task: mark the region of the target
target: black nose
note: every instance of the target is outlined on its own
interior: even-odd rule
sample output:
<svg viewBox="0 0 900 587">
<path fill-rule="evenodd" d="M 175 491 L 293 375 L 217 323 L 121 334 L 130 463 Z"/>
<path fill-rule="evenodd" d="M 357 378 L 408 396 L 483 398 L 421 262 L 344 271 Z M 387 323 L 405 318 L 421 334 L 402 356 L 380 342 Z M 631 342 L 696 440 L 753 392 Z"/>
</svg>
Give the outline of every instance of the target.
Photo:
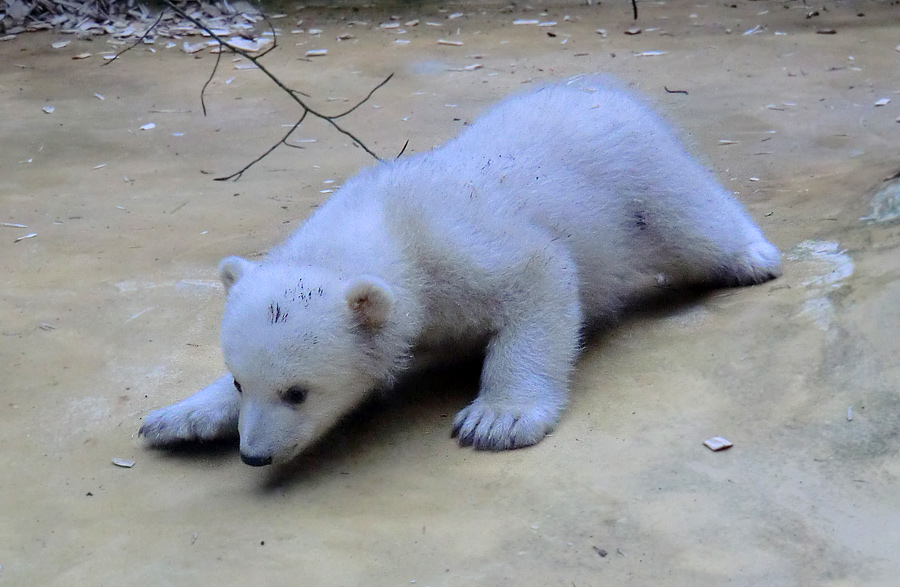
<svg viewBox="0 0 900 587">
<path fill-rule="evenodd" d="M 241 459 L 245 464 L 256 467 L 264 466 L 272 464 L 272 457 L 270 456 L 261 457 L 257 456 L 249 456 L 241 453 Z"/>
</svg>

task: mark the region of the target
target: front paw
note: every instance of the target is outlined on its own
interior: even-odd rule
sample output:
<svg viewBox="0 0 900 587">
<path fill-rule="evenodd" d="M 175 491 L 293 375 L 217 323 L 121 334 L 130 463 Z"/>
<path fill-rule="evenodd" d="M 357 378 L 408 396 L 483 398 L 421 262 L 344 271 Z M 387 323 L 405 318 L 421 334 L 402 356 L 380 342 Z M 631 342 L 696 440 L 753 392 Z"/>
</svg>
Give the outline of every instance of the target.
<svg viewBox="0 0 900 587">
<path fill-rule="evenodd" d="M 480 450 L 505 450 L 519 448 L 536 444 L 554 429 L 559 417 L 558 410 L 545 408 L 537 405 L 511 407 L 497 406 L 478 398 L 460 412 L 454 418 L 452 436 L 458 438 L 460 446 L 470 446 Z"/>
<path fill-rule="evenodd" d="M 138 433 L 151 446 L 164 446 L 184 442 L 210 440 L 230 437 L 237 435 L 237 410 L 230 405 L 199 405 L 186 401 L 153 412 L 148 415 Z"/>
</svg>

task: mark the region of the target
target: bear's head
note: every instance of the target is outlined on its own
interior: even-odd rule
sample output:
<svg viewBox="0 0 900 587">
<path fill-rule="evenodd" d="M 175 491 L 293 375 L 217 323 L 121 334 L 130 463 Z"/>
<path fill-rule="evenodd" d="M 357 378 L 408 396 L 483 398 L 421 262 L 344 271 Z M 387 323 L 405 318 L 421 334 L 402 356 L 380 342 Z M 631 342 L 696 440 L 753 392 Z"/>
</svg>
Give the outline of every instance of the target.
<svg viewBox="0 0 900 587">
<path fill-rule="evenodd" d="M 331 271 L 312 266 L 257 264 L 238 257 L 228 257 L 220 263 L 219 274 L 227 292 L 221 339 L 225 362 L 241 395 L 239 427 L 242 461 L 253 466 L 288 461 L 317 439 L 344 415 L 358 405 L 374 389 L 385 383 L 405 359 L 409 346 L 392 333 L 391 319 L 395 309 L 395 299 L 390 286 L 377 276 L 365 275 L 348 278 Z"/>
</svg>

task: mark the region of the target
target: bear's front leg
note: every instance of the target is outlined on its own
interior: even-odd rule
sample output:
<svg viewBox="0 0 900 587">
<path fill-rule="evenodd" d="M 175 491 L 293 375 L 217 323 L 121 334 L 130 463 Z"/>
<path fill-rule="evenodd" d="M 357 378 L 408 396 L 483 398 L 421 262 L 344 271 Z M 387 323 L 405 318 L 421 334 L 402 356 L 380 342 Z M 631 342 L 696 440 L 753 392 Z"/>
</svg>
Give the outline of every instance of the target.
<svg viewBox="0 0 900 587">
<path fill-rule="evenodd" d="M 238 420 L 240 404 L 240 396 L 234 385 L 234 381 L 231 375 L 226 375 L 188 398 L 168 407 L 156 410 L 147 416 L 138 433 L 152 446 L 163 446 L 188 441 L 199 441 L 233 437 L 238 434 Z"/>
<path fill-rule="evenodd" d="M 500 330 L 488 344 L 478 397 L 458 414 L 453 423 L 453 434 L 462 445 L 484 450 L 501 450 L 519 448 L 537 443 L 555 427 L 567 402 L 569 381 L 578 351 L 581 321 L 575 266 L 568 254 L 561 248 L 549 247 L 531 257 L 504 297 L 512 301 Z"/>
</svg>

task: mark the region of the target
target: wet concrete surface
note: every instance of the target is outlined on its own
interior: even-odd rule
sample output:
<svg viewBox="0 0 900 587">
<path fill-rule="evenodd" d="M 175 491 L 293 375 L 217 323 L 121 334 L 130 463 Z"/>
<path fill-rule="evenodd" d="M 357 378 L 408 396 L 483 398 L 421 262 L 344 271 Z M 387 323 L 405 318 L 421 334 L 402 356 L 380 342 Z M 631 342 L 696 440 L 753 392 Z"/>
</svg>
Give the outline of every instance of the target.
<svg viewBox="0 0 900 587">
<path fill-rule="evenodd" d="M 192 393 L 218 377 L 223 368 L 217 338 L 223 295 L 214 273 L 219 258 L 230 254 L 259 255 L 287 234 L 342 180 L 373 160 L 321 123 L 304 123 L 296 136 L 304 150 L 280 148 L 234 183 L 211 180 L 239 169 L 271 146 L 300 111 L 258 71 L 237 70 L 227 56 L 207 93 L 208 117 L 200 114 L 199 89 L 213 67 L 214 55 L 142 47 L 101 68 L 105 38 L 50 49 L 57 35 L 39 32 L 0 44 L 0 221 L 28 227 L 0 226 L 0 365 L 3 375 L 0 439 L 0 584 L 11 585 L 578 585 L 895 585 L 900 566 L 898 307 L 900 300 L 900 229 L 879 191 L 900 164 L 899 13 L 889 2 L 819 3 L 812 19 L 800 2 L 641 3 L 640 35 L 622 34 L 633 26 L 627 2 L 502 12 L 496 7 L 468 6 L 290 12 L 278 25 L 288 31 L 299 17 L 324 33 L 288 35 L 264 63 L 324 111 L 335 112 L 353 103 L 393 71 L 395 78 L 343 123 L 383 157 L 426 150 L 455 134 L 489 104 L 512 91 L 582 72 L 612 72 L 656 102 L 785 253 L 785 276 L 773 282 L 643 311 L 592 341 L 579 364 L 570 407 L 556 432 L 534 448 L 497 454 L 461 449 L 448 437 L 451 416 L 475 394 L 475 373 L 439 370 L 410 383 L 402 394 L 364 409 L 291 466 L 281 470 L 247 468 L 228 443 L 168 452 L 146 450 L 135 435 L 144 414 Z M 392 14 L 422 21 L 403 35 L 376 27 Z M 735 447 L 713 454 L 701 441 L 720 434 Z M 554 28 L 511 24 L 515 17 L 559 22 Z M 327 57 L 303 60 L 306 49 L 328 48 Z M 130 470 L 111 465 L 113 456 L 137 462 Z M 460 40 L 463 46 L 437 45 L 439 39 Z"/>
</svg>

